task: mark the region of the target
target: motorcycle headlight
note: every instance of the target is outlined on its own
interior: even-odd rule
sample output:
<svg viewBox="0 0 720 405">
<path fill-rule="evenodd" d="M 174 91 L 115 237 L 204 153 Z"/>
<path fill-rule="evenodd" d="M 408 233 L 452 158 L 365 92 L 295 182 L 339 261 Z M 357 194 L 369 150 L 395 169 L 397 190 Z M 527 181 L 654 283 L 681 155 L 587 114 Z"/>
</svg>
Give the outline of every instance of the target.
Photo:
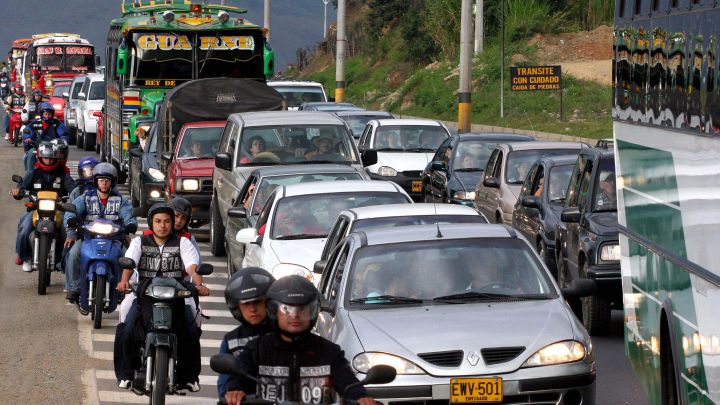
<svg viewBox="0 0 720 405">
<path fill-rule="evenodd" d="M 453 198 L 457 200 L 474 200 L 475 198 L 475 191 L 469 191 L 471 192 L 463 191 L 457 191 L 453 194 Z"/>
<path fill-rule="evenodd" d="M 287 276 L 294 275 L 298 275 L 303 277 L 312 282 L 314 282 L 314 278 L 312 273 L 309 270 L 302 266 L 293 264 L 287 264 L 283 263 L 275 266 L 272 271 L 273 276 L 277 279 Z"/>
<path fill-rule="evenodd" d="M 390 167 L 386 166 L 383 166 L 378 169 L 378 175 L 383 176 L 391 177 L 393 176 L 397 176 L 397 171 L 394 169 Z"/>
<path fill-rule="evenodd" d="M 56 202 L 53 200 L 39 200 L 38 205 L 38 210 L 41 211 L 55 211 Z"/>
<path fill-rule="evenodd" d="M 165 180 L 165 175 L 159 170 L 155 168 L 149 168 L 148 171 L 151 176 L 156 180 L 161 181 Z"/>
<path fill-rule="evenodd" d="M 88 226 L 88 230 L 93 233 L 101 235 L 109 235 L 118 232 L 120 228 L 110 223 L 94 222 Z"/>
<path fill-rule="evenodd" d="M 162 299 L 169 299 L 174 297 L 176 291 L 174 287 L 166 286 L 153 286 L 150 292 L 150 295 L 155 298 Z"/>
<path fill-rule="evenodd" d="M 385 353 L 371 352 L 366 352 L 358 354 L 354 359 L 352 363 L 354 368 L 359 372 L 363 373 L 367 373 L 370 368 L 377 365 L 388 365 L 394 367 L 398 375 L 415 375 L 426 374 L 426 372 L 418 366 L 410 361 L 401 357 Z"/>
<path fill-rule="evenodd" d="M 579 361 L 585 358 L 586 350 L 583 344 L 573 340 L 569 340 L 548 345 L 535 353 L 529 358 L 525 362 L 522 366 L 524 368 L 542 366 L 561 364 Z"/>
<path fill-rule="evenodd" d="M 200 187 L 200 183 L 198 179 L 194 178 L 178 179 L 178 189 L 182 191 L 189 191 L 193 192 L 195 191 L 199 191 Z"/>
<path fill-rule="evenodd" d="M 620 249 L 619 244 L 604 244 L 601 248 L 600 255 L 600 259 L 603 261 L 620 261 Z"/>
</svg>

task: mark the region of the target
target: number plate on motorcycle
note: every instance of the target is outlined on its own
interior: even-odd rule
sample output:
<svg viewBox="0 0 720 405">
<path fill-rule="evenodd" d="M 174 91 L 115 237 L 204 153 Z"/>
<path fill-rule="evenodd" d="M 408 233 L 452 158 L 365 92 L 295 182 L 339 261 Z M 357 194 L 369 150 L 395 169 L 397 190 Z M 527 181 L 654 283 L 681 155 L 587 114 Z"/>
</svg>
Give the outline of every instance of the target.
<svg viewBox="0 0 720 405">
<path fill-rule="evenodd" d="M 411 186 L 411 191 L 414 192 L 421 192 L 422 190 L 422 181 L 412 181 Z"/>
<path fill-rule="evenodd" d="M 503 401 L 503 391 L 502 378 L 498 377 L 489 377 L 487 378 L 452 378 L 450 382 L 450 403 L 456 404 L 471 403 L 498 403 Z"/>
</svg>

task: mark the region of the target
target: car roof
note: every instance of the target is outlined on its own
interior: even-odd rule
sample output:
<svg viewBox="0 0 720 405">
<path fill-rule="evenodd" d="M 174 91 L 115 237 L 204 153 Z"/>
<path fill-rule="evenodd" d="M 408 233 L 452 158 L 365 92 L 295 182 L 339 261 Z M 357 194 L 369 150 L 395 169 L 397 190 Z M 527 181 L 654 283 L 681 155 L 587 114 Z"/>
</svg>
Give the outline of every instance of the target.
<svg viewBox="0 0 720 405">
<path fill-rule="evenodd" d="M 576 149 L 580 150 L 584 148 L 588 148 L 588 145 L 578 142 L 554 142 L 538 141 L 536 142 L 514 142 L 506 144 L 506 146 L 510 151 L 517 150 L 531 150 L 554 149 Z"/>
<path fill-rule="evenodd" d="M 311 182 L 280 186 L 283 197 L 300 195 L 321 194 L 353 192 L 374 192 L 402 192 L 402 189 L 393 182 L 366 180 L 344 180 L 340 181 Z"/>
<path fill-rule="evenodd" d="M 313 125 L 345 125 L 344 121 L 333 114 L 327 112 L 313 111 L 264 111 L 260 112 L 253 112 L 235 113 L 230 115 L 229 119 L 236 119 L 242 122 L 244 127 L 259 126 L 270 126 Z"/>
<path fill-rule="evenodd" d="M 86 74 L 82 74 L 75 76 L 72 80 L 72 82 L 83 82 L 86 77 Z"/>
<path fill-rule="evenodd" d="M 369 110 L 344 110 L 342 111 L 337 111 L 333 113 L 339 116 L 366 116 L 370 115 L 379 116 L 385 116 L 390 117 L 393 115 L 390 113 L 385 111 Z"/>
<path fill-rule="evenodd" d="M 392 204 L 353 208 L 342 212 L 357 220 L 361 219 L 406 216 L 451 215 L 457 215 L 480 216 L 473 208 L 461 205 L 449 204 L 421 203 L 415 204 Z"/>
<path fill-rule="evenodd" d="M 540 159 L 539 161 L 547 166 L 575 165 L 577 159 L 577 155 L 565 154 L 567 155 L 548 156 Z"/>
<path fill-rule="evenodd" d="M 355 105 L 351 103 L 339 102 L 303 102 L 302 105 L 310 107 L 321 106 L 333 106 L 352 107 L 356 107 Z"/>
<path fill-rule="evenodd" d="M 90 73 L 86 75 L 86 78 L 88 78 L 93 82 L 100 81 L 104 80 L 104 75 L 99 73 Z"/>
<path fill-rule="evenodd" d="M 287 165 L 262 167 L 254 170 L 251 174 L 261 177 L 288 175 L 297 174 L 312 174 L 335 173 L 359 173 L 356 169 L 351 166 L 338 164 L 309 164 L 305 165 Z"/>
<path fill-rule="evenodd" d="M 312 81 L 278 80 L 271 80 L 266 82 L 268 86 L 292 86 L 313 87 L 322 87 L 322 83 Z"/>
<path fill-rule="evenodd" d="M 378 119 L 377 121 L 380 126 L 386 125 L 399 126 L 436 126 L 440 127 L 442 126 L 438 121 L 429 119 Z"/>
<path fill-rule="evenodd" d="M 195 121 L 197 122 L 192 122 L 184 124 L 182 128 L 191 128 L 212 127 L 224 127 L 226 123 L 226 121 Z"/>
<path fill-rule="evenodd" d="M 516 232 L 506 225 L 469 223 L 467 224 L 436 224 L 370 229 L 356 232 L 363 241 L 363 245 L 378 245 L 395 243 L 416 242 L 444 239 L 448 240 L 457 239 L 480 238 L 509 238 L 516 237 Z"/>
<path fill-rule="evenodd" d="M 470 133 L 462 133 L 454 135 L 461 141 L 471 140 L 482 141 L 516 142 L 529 141 L 535 141 L 536 139 L 531 136 L 527 135 L 519 134 L 513 134 L 490 132 L 472 132 Z"/>
<path fill-rule="evenodd" d="M 595 156 L 599 155 L 602 158 L 614 158 L 614 149 L 612 148 L 588 148 L 582 151 L 582 153 L 586 155 L 590 155 Z"/>
</svg>

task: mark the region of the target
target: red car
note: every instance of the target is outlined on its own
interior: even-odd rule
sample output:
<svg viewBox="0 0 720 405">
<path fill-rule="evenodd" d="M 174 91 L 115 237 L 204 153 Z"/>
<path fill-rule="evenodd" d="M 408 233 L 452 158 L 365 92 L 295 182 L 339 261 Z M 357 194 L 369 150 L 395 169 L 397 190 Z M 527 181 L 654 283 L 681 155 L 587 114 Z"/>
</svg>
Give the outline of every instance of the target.
<svg viewBox="0 0 720 405">
<path fill-rule="evenodd" d="M 192 225 L 194 227 L 203 225 L 209 221 L 209 209 L 212 196 L 213 183 L 212 178 L 215 165 L 215 158 L 226 121 L 204 121 L 185 124 L 180 130 L 175 143 L 173 154 L 165 153 L 161 157 L 167 167 L 166 174 L 166 195 L 169 201 L 175 196 L 185 198 L 193 205 Z"/>
<path fill-rule="evenodd" d="M 49 97 L 49 101 L 53 106 L 55 110 L 55 117 L 64 122 L 64 113 L 66 102 L 63 97 L 63 93 L 68 93 L 71 82 L 59 82 L 54 85 L 52 94 Z"/>
</svg>

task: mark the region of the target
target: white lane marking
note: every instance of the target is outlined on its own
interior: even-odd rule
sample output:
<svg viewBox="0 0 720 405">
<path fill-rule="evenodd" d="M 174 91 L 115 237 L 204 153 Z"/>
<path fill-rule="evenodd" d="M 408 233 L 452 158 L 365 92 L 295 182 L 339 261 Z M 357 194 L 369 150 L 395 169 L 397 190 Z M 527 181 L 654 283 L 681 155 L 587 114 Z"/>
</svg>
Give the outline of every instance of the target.
<svg viewBox="0 0 720 405">
<path fill-rule="evenodd" d="M 201 347 L 215 348 L 219 348 L 222 341 L 217 339 L 200 339 Z M 93 341 L 98 342 L 114 342 L 114 335 L 106 334 L 94 334 L 93 337 Z"/>
<path fill-rule="evenodd" d="M 97 370 L 95 374 L 97 379 L 106 380 L 116 380 L 115 376 L 114 371 L 110 370 Z M 218 377 L 217 375 L 200 375 L 199 378 L 200 385 L 217 385 L 217 381 Z"/>
<path fill-rule="evenodd" d="M 129 404 L 147 404 L 149 400 L 147 396 L 139 396 L 127 391 L 122 391 L 99 391 L 98 396 L 101 402 L 111 402 Z M 215 405 L 217 401 L 217 398 L 205 397 L 193 397 L 192 394 L 187 396 L 179 396 L 169 395 L 165 397 L 166 404 L 173 405 L 177 404 L 206 405 Z"/>
</svg>

